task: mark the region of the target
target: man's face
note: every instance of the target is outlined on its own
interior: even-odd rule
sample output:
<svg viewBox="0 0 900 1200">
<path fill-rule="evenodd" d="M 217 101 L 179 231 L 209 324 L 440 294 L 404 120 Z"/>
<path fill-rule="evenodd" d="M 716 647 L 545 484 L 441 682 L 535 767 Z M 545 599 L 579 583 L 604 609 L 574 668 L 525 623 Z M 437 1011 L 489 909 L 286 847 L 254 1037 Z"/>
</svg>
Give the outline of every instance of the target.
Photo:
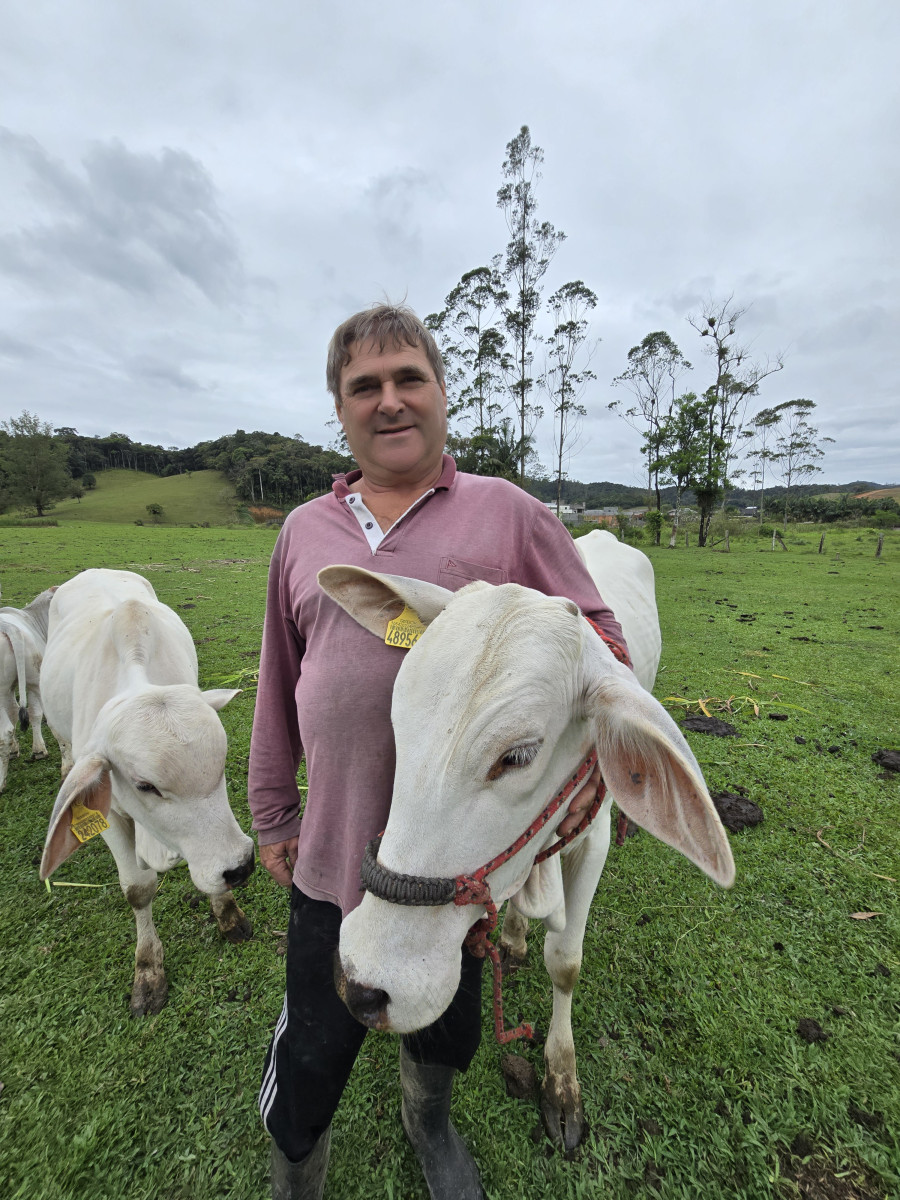
<svg viewBox="0 0 900 1200">
<path fill-rule="evenodd" d="M 423 348 L 396 344 L 381 351 L 375 342 L 352 346 L 350 360 L 342 369 L 340 379 L 341 402 L 335 408 L 353 454 L 367 479 L 385 487 L 416 482 L 439 468 L 447 432 L 445 385 L 438 383 Z"/>
</svg>

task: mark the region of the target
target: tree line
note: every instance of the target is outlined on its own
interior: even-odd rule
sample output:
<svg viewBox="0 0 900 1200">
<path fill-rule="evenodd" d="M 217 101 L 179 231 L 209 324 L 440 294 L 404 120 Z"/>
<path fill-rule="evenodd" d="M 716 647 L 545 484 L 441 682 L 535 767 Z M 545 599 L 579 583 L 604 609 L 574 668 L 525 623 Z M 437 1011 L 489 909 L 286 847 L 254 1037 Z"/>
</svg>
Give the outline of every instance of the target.
<svg viewBox="0 0 900 1200">
<path fill-rule="evenodd" d="M 120 468 L 151 473 L 163 478 L 202 469 L 220 470 L 228 477 L 241 501 L 288 508 L 330 489 L 333 474 L 348 470 L 353 462 L 347 455 L 306 442 L 302 437 L 243 430 L 184 449 L 134 442 L 124 434 L 112 433 L 103 437 L 84 436 L 71 427 L 56 428 L 27 411 L 0 424 L 0 513 L 10 508 L 25 508 L 42 517 L 57 500 L 67 497 L 80 498 L 96 485 L 96 475 L 107 469 Z"/>
<path fill-rule="evenodd" d="M 507 477 L 532 490 L 551 480 L 558 513 L 566 491 L 568 458 L 578 446 L 587 390 L 597 377 L 590 365 L 598 342 L 589 322 L 598 297 L 581 279 L 565 283 L 544 300 L 545 275 L 566 234 L 538 216 L 537 188 L 545 155 L 525 125 L 507 145 L 496 202 L 504 217 L 509 238 L 505 250 L 467 271 L 445 297 L 443 308 L 425 318 L 441 347 L 446 364 L 451 425 L 450 446 L 462 470 Z M 739 326 L 747 310 L 729 297 L 709 300 L 688 318 L 710 363 L 709 382 L 704 392 L 678 392 L 678 381 L 693 367 L 667 332 L 653 331 L 629 351 L 626 369 L 611 383 L 631 393 L 631 402 L 616 400 L 607 405 L 641 434 L 647 481 L 647 498 L 659 514 L 654 523 L 659 536 L 664 488 L 674 488 L 676 520 L 682 497 L 688 495 L 699 510 L 699 544 L 705 546 L 713 514 L 737 480 L 749 472 L 757 482 L 760 512 L 764 508 L 767 471 L 784 484 L 783 518 L 788 519 L 791 491 L 818 471 L 825 441 L 810 419 L 816 403 L 802 398 L 753 412 L 763 380 L 784 368 L 783 356 L 756 358 L 742 339 Z M 553 423 L 553 465 L 548 472 L 534 455 L 535 431 L 546 404 Z"/>
<path fill-rule="evenodd" d="M 678 381 L 692 366 L 666 331 L 652 332 L 628 352 L 628 368 L 612 382 L 632 393 L 631 403 L 615 400 L 607 406 L 641 434 L 648 495 L 655 496 L 655 510 L 661 510 L 661 486 L 672 485 L 675 490 L 675 521 L 671 539 L 676 536 L 679 508 L 684 492 L 692 491 L 699 513 L 698 543 L 705 546 L 712 517 L 738 479 L 748 475 L 755 487 L 760 520 L 765 509 L 767 474 L 780 479 L 781 518 L 787 522 L 796 487 L 819 471 L 828 437 L 823 437 L 810 420 L 816 405 L 805 397 L 753 411 L 762 381 L 785 366 L 781 355 L 763 360 L 753 357 L 739 335 L 739 324 L 747 310 L 730 298 L 709 302 L 687 320 L 703 340 L 703 350 L 712 360 L 713 380 L 702 394 L 690 391 L 678 395 Z M 658 539 L 661 522 L 659 516 L 653 523 Z"/>
</svg>

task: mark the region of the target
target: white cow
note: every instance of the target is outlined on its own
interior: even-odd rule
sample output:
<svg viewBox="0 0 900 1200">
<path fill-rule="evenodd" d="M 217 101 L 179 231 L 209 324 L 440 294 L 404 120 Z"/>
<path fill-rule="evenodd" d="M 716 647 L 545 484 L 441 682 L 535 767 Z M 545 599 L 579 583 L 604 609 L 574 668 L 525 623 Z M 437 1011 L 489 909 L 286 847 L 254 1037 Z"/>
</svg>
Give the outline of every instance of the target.
<svg viewBox="0 0 900 1200">
<path fill-rule="evenodd" d="M 64 780 L 54 805 L 40 869 L 41 879 L 47 878 L 86 838 L 100 831 L 115 858 L 122 890 L 134 910 L 137 926 L 136 966 L 130 1009 L 134 1015 L 158 1012 L 167 995 L 162 946 L 152 921 L 151 906 L 158 874 L 186 859 L 195 887 L 209 895 L 218 926 L 228 941 L 242 941 L 252 935 L 249 923 L 235 902 L 230 889 L 245 882 L 254 866 L 253 842 L 240 829 L 229 806 L 225 782 L 226 734 L 216 713 L 238 692 L 231 690 L 199 691 L 196 653 L 190 633 L 177 615 L 158 600 L 148 580 L 132 572 L 92 569 L 59 586 L 50 605 L 49 634 L 41 678 L 47 721 L 62 747 Z"/>
<path fill-rule="evenodd" d="M 525 917 L 542 918 L 547 928 L 544 957 L 553 985 L 553 1015 L 546 1043 L 541 1108 L 549 1135 L 570 1151 L 583 1137 L 584 1120 L 571 1025 L 571 996 L 579 974 L 588 911 L 609 847 L 612 797 L 630 818 L 684 854 L 723 887 L 733 883 L 734 867 L 729 845 L 691 750 L 673 721 L 650 693 L 660 646 L 651 567 L 645 556 L 599 531 L 578 544 L 601 591 L 622 624 L 639 678 L 617 660 L 572 602 L 514 585 L 471 584 L 455 593 L 419 581 L 337 566 L 321 571 L 319 583 L 352 617 L 379 637 L 406 603 L 428 627 L 402 663 L 393 692 L 392 711 L 397 761 L 390 815 L 376 862 L 387 879 L 406 876 L 446 879 L 471 873 L 514 843 L 594 749 L 610 794 L 591 826 L 562 853 L 535 865 L 535 856 L 554 841 L 554 830 L 566 814 L 565 803 L 537 836 L 487 877 L 494 902 L 514 900 L 502 937 L 513 954 L 524 955 Z M 407 1033 L 436 1021 L 449 1005 L 460 980 L 460 945 L 486 906 L 407 907 L 369 893 L 340 927 L 341 991 L 354 1014 L 369 1026 Z"/>
<path fill-rule="evenodd" d="M 17 718 L 24 733 L 31 724 L 32 734 L 32 759 L 45 758 L 47 751 L 42 734 L 43 711 L 39 680 L 41 662 L 46 644 L 49 606 L 54 589 L 47 589 L 23 609 L 0 607 L 0 792 L 4 790 L 9 759 L 20 754 L 15 728 Z"/>
</svg>

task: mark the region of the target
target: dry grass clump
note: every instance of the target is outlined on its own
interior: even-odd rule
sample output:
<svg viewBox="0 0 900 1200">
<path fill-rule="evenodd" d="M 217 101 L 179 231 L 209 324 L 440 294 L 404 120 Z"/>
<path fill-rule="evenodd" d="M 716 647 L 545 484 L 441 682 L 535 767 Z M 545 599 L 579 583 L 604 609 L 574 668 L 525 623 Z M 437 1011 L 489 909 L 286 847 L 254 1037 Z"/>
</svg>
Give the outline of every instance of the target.
<svg viewBox="0 0 900 1200">
<path fill-rule="evenodd" d="M 262 524 L 270 520 L 282 520 L 285 514 L 282 510 L 264 505 L 248 506 L 247 510 L 256 524 Z"/>
</svg>

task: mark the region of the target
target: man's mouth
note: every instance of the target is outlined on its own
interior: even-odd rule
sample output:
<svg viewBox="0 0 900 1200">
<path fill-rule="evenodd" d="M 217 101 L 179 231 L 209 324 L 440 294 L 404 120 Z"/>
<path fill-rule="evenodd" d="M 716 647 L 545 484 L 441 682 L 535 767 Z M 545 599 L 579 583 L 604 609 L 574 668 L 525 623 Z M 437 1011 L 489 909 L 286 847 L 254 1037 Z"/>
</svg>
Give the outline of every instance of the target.
<svg viewBox="0 0 900 1200">
<path fill-rule="evenodd" d="M 406 426 L 388 427 L 380 429 L 376 431 L 376 435 L 388 436 L 401 434 L 415 427 L 408 425 Z"/>
</svg>

